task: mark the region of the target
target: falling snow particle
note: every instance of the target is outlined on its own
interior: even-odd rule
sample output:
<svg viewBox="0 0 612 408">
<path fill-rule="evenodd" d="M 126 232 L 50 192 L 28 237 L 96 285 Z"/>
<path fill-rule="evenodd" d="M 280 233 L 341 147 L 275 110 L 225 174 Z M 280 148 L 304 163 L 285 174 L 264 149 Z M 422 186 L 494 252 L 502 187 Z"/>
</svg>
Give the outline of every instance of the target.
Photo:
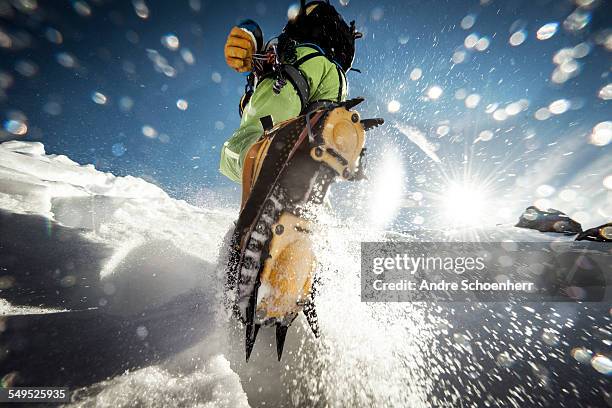
<svg viewBox="0 0 612 408">
<path fill-rule="evenodd" d="M 125 146 L 121 143 L 117 143 L 113 144 L 111 149 L 112 151 L 112 153 L 115 157 L 119 157 L 123 155 L 126 151 L 127 150 Z"/>
<path fill-rule="evenodd" d="M 144 326 L 138 326 L 136 330 L 136 333 L 138 337 L 142 340 L 144 340 L 148 335 L 148 331 L 146 327 Z"/>
<path fill-rule="evenodd" d="M 24 121 L 13 119 L 9 119 L 4 122 L 4 129 L 8 132 L 14 135 L 21 136 L 25 135 L 28 131 L 28 127 Z"/>
<path fill-rule="evenodd" d="M 476 94 L 469 94 L 465 99 L 465 106 L 470 109 L 473 109 L 477 107 L 480 102 L 481 98 L 480 95 Z"/>
<path fill-rule="evenodd" d="M 604 354 L 598 353 L 592 358 L 591 363 L 592 367 L 597 371 L 605 375 L 612 375 L 612 360 Z"/>
<path fill-rule="evenodd" d="M 371 15 L 371 19 L 374 21 L 379 21 L 383 18 L 384 14 L 384 10 L 380 7 L 376 7 L 372 10 Z"/>
<path fill-rule="evenodd" d="M 299 14 L 300 8 L 299 4 L 293 4 L 291 5 L 290 5 L 287 11 L 287 16 L 289 21 L 295 20 Z"/>
<path fill-rule="evenodd" d="M 134 103 L 133 99 L 127 96 L 124 96 L 120 98 L 119 103 L 120 110 L 124 112 L 128 112 L 133 108 L 134 104 Z"/>
<path fill-rule="evenodd" d="M 602 183 L 605 188 L 609 190 L 612 190 L 612 174 L 605 177 Z"/>
<path fill-rule="evenodd" d="M 479 39 L 478 35 L 474 33 L 472 33 L 465 38 L 464 42 L 464 46 L 468 49 L 472 49 L 477 43 Z"/>
<path fill-rule="evenodd" d="M 183 99 L 178 99 L 176 103 L 177 108 L 183 111 L 187 110 L 188 106 L 188 102 L 187 101 Z"/>
<path fill-rule="evenodd" d="M 395 113 L 399 111 L 401 107 L 401 105 L 399 101 L 395 100 L 392 100 L 388 103 L 387 108 L 388 112 L 393 113 Z"/>
<path fill-rule="evenodd" d="M 493 137 L 493 132 L 492 132 L 489 130 L 484 130 L 479 133 L 478 137 L 475 141 L 475 142 L 479 141 L 483 141 L 485 142 L 490 141 Z"/>
<path fill-rule="evenodd" d="M 555 115 L 559 115 L 564 113 L 569 109 L 571 105 L 570 101 L 569 101 L 565 99 L 560 99 L 553 102 L 548 106 L 548 110 L 553 114 Z"/>
<path fill-rule="evenodd" d="M 217 72 L 213 72 L 211 76 L 212 81 L 216 83 L 221 83 L 222 79 L 222 78 L 221 74 Z"/>
<path fill-rule="evenodd" d="M 467 14 L 461 21 L 461 28 L 465 30 L 471 29 L 474 25 L 476 20 L 476 16 L 473 14 Z"/>
<path fill-rule="evenodd" d="M 596 146 L 605 146 L 609 144 L 612 139 L 612 121 L 606 121 L 597 124 L 594 128 L 590 136 L 590 143 Z"/>
<path fill-rule="evenodd" d="M 133 0 L 132 2 L 134 9 L 134 10 L 138 17 L 142 18 L 143 19 L 147 19 L 149 16 L 149 9 L 145 2 L 142 0 Z"/>
<path fill-rule="evenodd" d="M 443 92 L 442 88 L 438 86 L 433 86 L 428 89 L 427 93 L 427 97 L 432 100 L 436 100 L 440 98 Z"/>
<path fill-rule="evenodd" d="M 598 94 L 599 99 L 608 100 L 612 99 L 612 83 L 610 83 L 601 88 Z"/>
<path fill-rule="evenodd" d="M 588 11 L 578 8 L 566 18 L 563 24 L 564 29 L 570 32 L 576 32 L 580 31 L 586 27 L 589 23 L 591 19 L 591 15 Z"/>
<path fill-rule="evenodd" d="M 581 363 L 589 363 L 591 359 L 592 355 L 591 351 L 584 347 L 574 347 L 570 352 L 570 353 L 575 360 Z"/>
<path fill-rule="evenodd" d="M 185 63 L 187 63 L 189 65 L 193 65 L 195 62 L 195 58 L 193 54 L 189 49 L 185 48 L 182 48 L 180 52 L 181 56 Z"/>
<path fill-rule="evenodd" d="M 173 34 L 167 34 L 162 37 L 161 42 L 163 46 L 170 50 L 174 51 L 178 49 L 180 45 L 180 44 L 179 40 L 177 36 Z"/>
<path fill-rule="evenodd" d="M 75 11 L 80 15 L 84 17 L 90 17 L 92 13 L 91 8 L 86 2 L 80 1 L 74 1 L 72 4 Z"/>
<path fill-rule="evenodd" d="M 415 68 L 411 71 L 410 75 L 410 79 L 413 81 L 415 81 L 419 80 L 422 76 L 423 71 L 419 68 Z"/>
<path fill-rule="evenodd" d="M 145 125 L 142 127 L 142 131 L 143 135 L 149 138 L 155 138 L 158 134 L 157 130 L 151 126 L 149 125 Z"/>
<path fill-rule="evenodd" d="M 546 24 L 539 28 L 536 34 L 536 38 L 540 40 L 546 40 L 552 38 L 556 33 L 558 29 L 559 24 L 557 22 L 554 22 Z"/>
<path fill-rule="evenodd" d="M 509 39 L 509 41 L 510 45 L 515 46 L 515 47 L 521 45 L 526 40 L 527 36 L 527 34 L 525 30 L 519 30 L 511 35 Z"/>
<path fill-rule="evenodd" d="M 474 47 L 477 51 L 483 52 L 483 51 L 487 50 L 490 44 L 490 40 L 486 37 L 481 37 L 483 38 L 478 39 Z"/>
<path fill-rule="evenodd" d="M 97 104 L 102 105 L 106 104 L 108 100 L 106 96 L 103 93 L 96 91 L 92 93 L 91 98 L 93 102 Z"/>
</svg>

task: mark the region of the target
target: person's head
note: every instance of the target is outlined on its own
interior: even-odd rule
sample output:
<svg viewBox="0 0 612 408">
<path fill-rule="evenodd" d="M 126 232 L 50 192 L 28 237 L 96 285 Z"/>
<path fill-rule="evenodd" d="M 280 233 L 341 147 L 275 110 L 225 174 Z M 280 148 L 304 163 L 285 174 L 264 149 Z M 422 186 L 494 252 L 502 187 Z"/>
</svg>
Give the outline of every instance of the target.
<svg viewBox="0 0 612 408">
<path fill-rule="evenodd" d="M 361 33 L 356 31 L 354 21 L 348 25 L 334 7 L 327 1 L 315 1 L 307 2 L 302 0 L 299 12 L 295 18 L 291 19 L 284 28 L 283 33 L 293 40 L 299 43 L 312 43 L 318 46 L 346 72 L 351 68 L 355 52 L 355 40 L 361 37 Z"/>
</svg>

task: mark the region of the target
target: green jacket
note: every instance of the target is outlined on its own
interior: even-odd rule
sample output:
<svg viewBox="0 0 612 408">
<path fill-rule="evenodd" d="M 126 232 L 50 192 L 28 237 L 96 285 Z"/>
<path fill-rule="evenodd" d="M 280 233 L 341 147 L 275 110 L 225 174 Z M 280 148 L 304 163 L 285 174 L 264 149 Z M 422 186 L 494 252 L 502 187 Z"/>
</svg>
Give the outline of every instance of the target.
<svg viewBox="0 0 612 408">
<path fill-rule="evenodd" d="M 259 83 L 243 113 L 240 126 L 224 144 L 221 150 L 220 172 L 235 182 L 241 183 L 243 163 L 247 152 L 263 133 L 263 128 L 260 122 L 260 118 L 270 115 L 274 124 L 297 117 L 301 110 L 301 103 L 297 92 L 290 83 L 283 87 L 280 94 L 274 94 L 272 87 L 275 79 L 269 78 Z M 310 95 L 309 102 L 320 100 L 342 101 L 346 100 L 347 90 L 346 78 L 336 64 L 323 56 L 318 56 L 307 60 L 298 67 L 308 81 L 310 89 Z M 297 46 L 297 59 L 317 51 L 307 46 Z"/>
</svg>

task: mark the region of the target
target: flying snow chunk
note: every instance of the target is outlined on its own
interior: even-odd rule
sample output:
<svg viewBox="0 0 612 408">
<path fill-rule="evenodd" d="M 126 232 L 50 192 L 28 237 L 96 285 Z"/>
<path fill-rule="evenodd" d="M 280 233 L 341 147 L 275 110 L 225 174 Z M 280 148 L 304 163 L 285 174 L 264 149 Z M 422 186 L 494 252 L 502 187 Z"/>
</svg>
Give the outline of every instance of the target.
<svg viewBox="0 0 612 408">
<path fill-rule="evenodd" d="M 464 100 L 468 96 L 467 91 L 463 88 L 459 88 L 455 93 L 454 97 L 458 100 Z"/>
<path fill-rule="evenodd" d="M 114 156 L 119 157 L 123 155 L 127 150 L 124 144 L 122 143 L 116 143 L 112 146 L 111 150 Z"/>
<path fill-rule="evenodd" d="M 89 17 L 92 13 L 91 8 L 86 2 L 80 1 L 74 1 L 72 4 L 75 11 L 80 15 L 84 17 Z"/>
<path fill-rule="evenodd" d="M 599 353 L 592 358 L 591 363 L 592 367 L 597 371 L 605 375 L 612 375 L 612 361 L 609 357 L 603 354 Z"/>
<path fill-rule="evenodd" d="M 565 99 L 560 99 L 553 102 L 548 106 L 548 110 L 553 114 L 558 115 L 565 113 L 569 109 L 571 105 L 570 101 L 569 101 Z"/>
<path fill-rule="evenodd" d="M 147 19 L 149 16 L 149 9 L 144 0 L 133 0 L 132 2 L 136 15 L 142 19 Z"/>
<path fill-rule="evenodd" d="M 391 100 L 388 104 L 387 108 L 388 112 L 393 113 L 395 113 L 399 111 L 401 107 L 401 105 L 399 101 L 395 100 Z"/>
<path fill-rule="evenodd" d="M 221 83 L 222 79 L 222 78 L 221 74 L 217 72 L 213 72 L 211 76 L 212 81 L 216 83 Z"/>
<path fill-rule="evenodd" d="M 53 43 L 58 45 L 62 43 L 63 41 L 63 36 L 60 31 L 57 30 L 51 27 L 50 27 L 45 30 L 45 36 L 47 40 Z"/>
<path fill-rule="evenodd" d="M 25 122 L 20 120 L 12 119 L 10 119 L 4 122 L 4 129 L 8 132 L 14 135 L 21 136 L 25 135 L 27 133 L 28 129 L 28 128 Z"/>
<path fill-rule="evenodd" d="M 548 23 L 538 29 L 536 36 L 539 40 L 546 40 L 552 38 L 556 33 L 558 29 L 560 23 L 554 22 L 550 23 Z"/>
<path fill-rule="evenodd" d="M 128 112 L 133 108 L 134 104 L 134 103 L 133 99 L 128 96 L 124 96 L 120 98 L 119 103 L 120 110 L 124 112 Z"/>
<path fill-rule="evenodd" d="M 461 49 L 454 52 L 452 58 L 453 63 L 458 64 L 463 63 L 465 60 L 467 56 L 467 54 L 465 50 Z"/>
<path fill-rule="evenodd" d="M 568 31 L 573 32 L 577 32 L 582 30 L 588 25 L 591 20 L 591 15 L 588 11 L 578 8 L 567 17 L 563 23 L 563 27 Z"/>
<path fill-rule="evenodd" d="M 383 18 L 384 14 L 384 10 L 380 7 L 376 7 L 372 10 L 371 15 L 371 17 L 373 21 L 379 21 Z"/>
<path fill-rule="evenodd" d="M 480 95 L 476 94 L 469 94 L 465 99 L 465 106 L 470 109 L 473 109 L 477 107 L 480 102 L 481 98 Z"/>
<path fill-rule="evenodd" d="M 440 98 L 443 92 L 442 88 L 436 85 L 429 88 L 427 92 L 427 97 L 432 100 L 436 100 Z"/>
<path fill-rule="evenodd" d="M 551 186 L 546 184 L 541 184 L 536 190 L 536 194 L 541 197 L 548 197 L 552 196 L 555 192 L 555 188 Z"/>
<path fill-rule="evenodd" d="M 605 121 L 599 123 L 594 127 L 590 136 L 590 143 L 596 146 L 602 147 L 608 145 L 612 139 L 612 121 Z"/>
<path fill-rule="evenodd" d="M 56 54 L 56 59 L 59 64 L 66 68 L 72 68 L 76 66 L 76 61 L 75 57 L 71 54 L 66 52 L 59 52 L 61 53 Z"/>
<path fill-rule="evenodd" d="M 300 5 L 296 3 L 291 5 L 290 5 L 287 11 L 287 14 L 288 20 L 292 21 L 296 19 L 299 13 L 300 9 Z"/>
<path fill-rule="evenodd" d="M 584 347 L 574 347 L 570 352 L 570 353 L 575 360 L 581 363 L 589 363 L 591 359 L 592 355 L 592 351 Z"/>
<path fill-rule="evenodd" d="M 415 81 L 419 80 L 422 76 L 423 71 L 419 68 L 415 68 L 411 71 L 410 75 L 410 79 L 413 81 Z"/>
<path fill-rule="evenodd" d="M 544 107 L 539 109 L 535 112 L 534 116 L 537 120 L 542 121 L 549 119 L 551 117 L 551 113 L 547 107 Z"/>
<path fill-rule="evenodd" d="M 167 34 L 162 37 L 161 42 L 163 46 L 170 50 L 175 51 L 179 48 L 180 44 L 180 42 L 177 36 L 173 34 Z"/>
<path fill-rule="evenodd" d="M 612 99 L 612 83 L 609 83 L 600 89 L 598 96 L 599 98 L 604 100 L 608 100 Z"/>
<path fill-rule="evenodd" d="M 184 61 L 189 65 L 193 65 L 195 62 L 195 58 L 193 54 L 190 50 L 186 48 L 182 48 L 180 52 L 180 54 Z"/>
<path fill-rule="evenodd" d="M 158 134 L 157 130 L 151 126 L 149 125 L 145 125 L 142 127 L 142 131 L 143 135 L 149 138 L 155 138 Z"/>
<path fill-rule="evenodd" d="M 103 105 L 107 103 L 108 99 L 103 93 L 96 91 L 94 92 L 93 92 L 91 97 L 94 103 L 101 105 Z"/>
<path fill-rule="evenodd" d="M 611 190 L 612 190 L 612 174 L 607 176 L 606 176 L 603 181 L 603 184 L 606 189 Z"/>
<path fill-rule="evenodd" d="M 416 145 L 429 157 L 436 162 L 440 163 L 441 161 L 435 151 L 436 149 L 434 145 L 430 143 L 422 132 L 418 128 L 410 126 L 404 126 L 396 123 L 394 126 L 397 129 L 403 134 L 412 142 Z"/>
<path fill-rule="evenodd" d="M 182 99 L 178 99 L 176 103 L 177 108 L 183 111 L 187 110 L 188 106 L 188 102 L 186 100 Z"/>
<path fill-rule="evenodd" d="M 490 141 L 493 137 L 493 132 L 489 130 L 484 130 L 480 132 L 477 138 L 474 142 L 475 143 L 479 141 L 483 141 L 484 142 Z"/>
<path fill-rule="evenodd" d="M 477 34 L 473 33 L 466 37 L 464 41 L 464 45 L 467 49 L 471 49 L 475 47 L 479 39 L 479 37 Z"/>
<path fill-rule="evenodd" d="M 509 41 L 510 45 L 515 46 L 515 47 L 520 45 L 526 40 L 527 36 L 527 34 L 525 30 L 519 30 L 511 35 L 509 39 Z"/>
<path fill-rule="evenodd" d="M 461 21 L 461 28 L 465 30 L 467 30 L 473 27 L 475 23 L 476 19 L 476 15 L 472 14 L 467 14 Z"/>
<path fill-rule="evenodd" d="M 474 47 L 477 51 L 483 52 L 484 51 L 488 48 L 490 44 L 490 40 L 486 37 L 481 37 L 483 38 L 478 39 Z"/>
<path fill-rule="evenodd" d="M 509 116 L 505 109 L 498 109 L 494 112 L 493 113 L 493 118 L 497 121 L 505 121 L 508 117 Z"/>
</svg>

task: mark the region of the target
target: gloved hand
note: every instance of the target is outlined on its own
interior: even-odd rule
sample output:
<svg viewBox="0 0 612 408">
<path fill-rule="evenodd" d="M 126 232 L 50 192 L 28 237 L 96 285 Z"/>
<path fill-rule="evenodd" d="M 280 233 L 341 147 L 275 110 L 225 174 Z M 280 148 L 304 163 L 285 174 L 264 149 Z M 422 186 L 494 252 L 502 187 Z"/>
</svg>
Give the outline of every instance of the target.
<svg viewBox="0 0 612 408">
<path fill-rule="evenodd" d="M 239 72 L 247 72 L 252 70 L 253 62 L 253 55 L 256 49 L 256 41 L 254 36 L 247 30 L 237 27 L 233 27 L 227 39 L 224 50 L 226 62 L 229 67 Z"/>
</svg>

